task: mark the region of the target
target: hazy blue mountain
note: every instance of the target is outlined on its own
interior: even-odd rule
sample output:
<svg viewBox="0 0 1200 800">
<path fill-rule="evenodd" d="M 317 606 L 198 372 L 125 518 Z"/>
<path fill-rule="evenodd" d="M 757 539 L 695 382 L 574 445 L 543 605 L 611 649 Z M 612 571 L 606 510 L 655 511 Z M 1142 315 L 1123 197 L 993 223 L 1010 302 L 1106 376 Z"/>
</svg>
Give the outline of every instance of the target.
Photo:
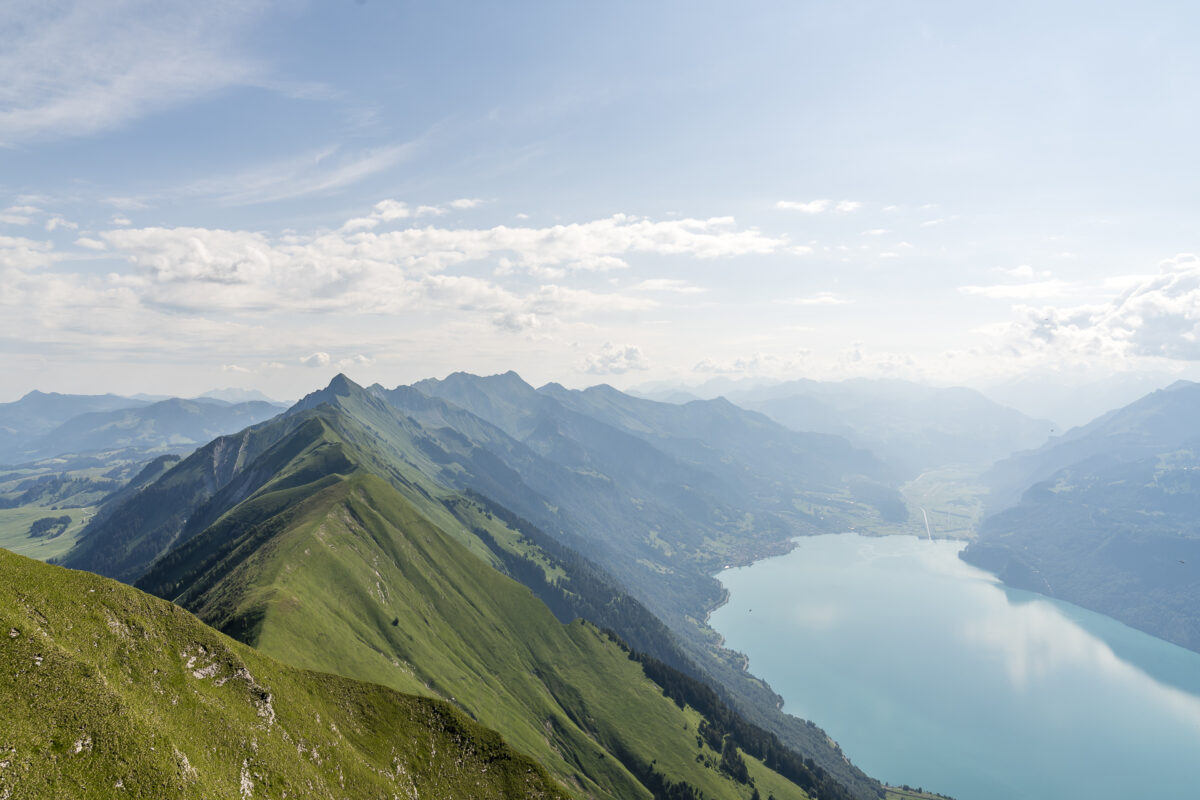
<svg viewBox="0 0 1200 800">
<path fill-rule="evenodd" d="M 568 408 L 597 419 L 648 442 L 679 459 L 710 471 L 727 483 L 742 483 L 750 493 L 780 492 L 791 486 L 803 485 L 830 488 L 843 485 L 847 476 L 860 476 L 886 482 L 892 475 L 871 453 L 850 447 L 842 436 L 790 431 L 765 416 L 739 408 L 722 397 L 679 404 L 656 402 L 627 395 L 605 384 L 574 392 L 552 382 L 538 390 Z"/>
<path fill-rule="evenodd" d="M 257 401 L 275 404 L 279 404 L 279 402 L 257 390 L 230 387 L 225 389 L 211 390 L 202 394 L 196 399 L 205 398 L 217 399 L 232 404 L 243 403 Z"/>
<path fill-rule="evenodd" d="M 1175 449 L 1183 442 L 1200 435 L 1200 384 L 1180 381 L 1166 388 L 1151 393 L 1124 407 L 1112 410 L 1089 423 L 1053 437 L 1039 448 L 1016 453 L 994 465 L 982 478 L 992 491 L 987 501 L 991 509 L 999 510 L 1016 502 L 1027 488 L 1048 478 L 1059 470 L 1097 456 L 1128 461 Z"/>
<path fill-rule="evenodd" d="M 960 387 L 936 388 L 899 380 L 854 379 L 838 382 L 799 380 L 746 390 L 730 391 L 726 396 L 740 406 L 757 411 L 794 430 L 821 432 L 843 436 L 858 446 L 869 450 L 909 478 L 931 468 L 949 465 L 984 466 L 1013 452 L 1042 444 L 1055 427 L 1050 421 L 1034 419 L 994 402 L 975 390 Z"/>
<path fill-rule="evenodd" d="M 1193 438 L 1175 450 L 1132 459 L 1128 450 L 1095 455 L 1058 471 L 1026 491 L 1018 503 L 984 520 L 977 538 L 963 551 L 963 559 L 994 572 L 1010 585 L 1066 599 L 1193 650 L 1200 651 L 1200 439 Z"/>
<path fill-rule="evenodd" d="M 1200 650 L 1200 401 L 1200 384 L 1180 381 L 1055 438 L 1037 450 L 1019 453 L 997 464 L 985 477 L 995 488 L 991 506 L 998 511 L 983 522 L 978 539 L 967 546 L 962 558 L 998 573 L 1007 583 L 1070 600 L 1192 649 Z"/>
<path fill-rule="evenodd" d="M 99 395 L 77 395 L 41 392 L 36 390 L 30 392 L 17 401 L 0 404 L 0 463 L 12 463 L 21 459 L 22 447 L 39 436 L 46 434 L 70 419 L 81 414 L 147 406 L 146 401 L 111 394 Z"/>
<path fill-rule="evenodd" d="M 1119 373 L 1100 378 L 1076 376 L 1057 370 L 1042 369 L 1024 373 L 1019 376 L 982 387 L 987 396 L 1032 416 L 1054 420 L 1063 431 L 1084 425 L 1113 409 L 1123 407 L 1156 390 L 1166 387 L 1175 381 L 1176 377 L 1164 372 L 1135 372 Z"/>
<path fill-rule="evenodd" d="M 150 454 L 162 452 L 186 452 L 218 436 L 264 420 L 284 410 L 283 406 L 257 401 L 232 405 L 216 400 L 187 400 L 174 398 L 147 405 L 108 411 L 96 411 L 77 415 L 50 431 L 26 443 L 20 450 L 22 461 L 66 453 L 81 453 L 118 450 L 135 450 Z"/>
</svg>

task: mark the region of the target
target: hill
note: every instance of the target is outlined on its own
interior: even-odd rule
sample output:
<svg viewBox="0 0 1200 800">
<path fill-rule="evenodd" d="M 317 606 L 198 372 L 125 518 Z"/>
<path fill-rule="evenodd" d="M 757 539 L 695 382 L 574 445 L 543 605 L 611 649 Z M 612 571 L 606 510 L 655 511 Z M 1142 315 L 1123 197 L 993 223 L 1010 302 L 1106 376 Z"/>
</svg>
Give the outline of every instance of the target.
<svg viewBox="0 0 1200 800">
<path fill-rule="evenodd" d="M 209 628 L 178 607 L 108 579 L 42 564 L 0 549 L 0 701 L 5 709 L 0 724 L 0 796 L 16 798 L 171 798 L 256 797 L 387 798 L 398 796 L 513 798 L 565 796 L 538 765 L 444 702 L 402 694 L 387 688 L 286 666 Z"/>
<path fill-rule="evenodd" d="M 52 430 L 26 443 L 21 450 L 22 459 L 33 460 L 67 453 L 80 454 L 108 451 L 135 451 L 148 457 L 167 452 L 185 453 L 223 434 L 238 430 L 269 418 L 285 410 L 283 406 L 259 401 L 245 402 L 231 405 L 217 400 L 187 400 L 173 398 L 139 407 L 86 413 L 75 416 Z"/>
<path fill-rule="evenodd" d="M 1090 422 L 1051 439 L 1039 448 L 1016 453 L 997 463 L 983 476 L 983 481 L 990 487 L 989 508 L 998 511 L 1016 502 L 1024 491 L 1037 482 L 1045 480 L 1059 470 L 1097 456 L 1118 460 L 1131 461 L 1174 449 L 1186 440 L 1200 436 L 1200 384 L 1180 380 L 1166 388 L 1155 391 L 1126 406 L 1108 412 Z"/>
<path fill-rule="evenodd" d="M 996 572 L 1009 584 L 1069 600 L 1186 647 L 1200 652 L 1200 459 L 1200 384 L 1181 382 L 1107 414 L 1048 443 L 1038 450 L 1018 454 L 999 464 L 988 475 L 999 492 L 993 504 L 1001 509 L 983 522 L 978 538 L 963 551 L 963 559 Z M 1006 500 L 1019 492 L 1019 501 L 1009 505 Z"/>
<path fill-rule="evenodd" d="M 17 401 L 0 404 L 0 464 L 6 464 L 25 459 L 23 455 L 23 447 L 29 442 L 47 433 L 72 418 L 85 413 L 102 412 L 148 405 L 145 401 L 110 394 L 102 395 L 76 395 L 40 392 L 35 390 L 28 393 Z"/>
<path fill-rule="evenodd" d="M 738 717 L 714 694 L 704 709 L 665 698 L 643 665 L 681 656 L 657 621 L 633 601 L 610 592 L 607 601 L 595 603 L 597 575 L 542 549 L 488 507 L 429 478 L 450 456 L 434 447 L 427 428 L 341 377 L 302 401 L 287 415 L 209 444 L 130 498 L 85 536 L 69 563 L 108 570 L 196 611 L 201 618 L 285 661 L 449 699 L 535 757 L 573 793 L 609 797 L 647 796 L 657 786 L 693 787 L 708 797 L 750 797 L 753 783 L 779 797 L 802 797 L 806 785 L 824 797 L 849 796 L 821 767 L 791 752 L 778 738 Z M 633 659 L 620 642 L 588 623 L 563 624 L 531 591 L 495 569 L 517 573 L 568 612 L 590 606 L 658 651 L 649 663 Z M 662 663 L 672 686 L 696 681 Z"/>
</svg>

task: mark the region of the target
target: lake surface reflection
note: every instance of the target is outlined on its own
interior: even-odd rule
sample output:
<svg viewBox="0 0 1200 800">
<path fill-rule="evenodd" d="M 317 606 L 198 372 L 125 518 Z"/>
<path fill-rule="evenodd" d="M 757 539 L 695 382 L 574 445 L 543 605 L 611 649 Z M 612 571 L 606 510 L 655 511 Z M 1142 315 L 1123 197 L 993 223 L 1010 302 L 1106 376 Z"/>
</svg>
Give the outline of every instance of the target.
<svg viewBox="0 0 1200 800">
<path fill-rule="evenodd" d="M 1200 797 L 1200 656 L 1078 607 L 1002 586 L 994 577 L 957 559 L 962 543 L 900 537 L 873 538 L 846 534 L 802 538 L 791 554 L 719 573 L 731 600 L 712 614 L 711 625 L 726 637 L 727 646 L 749 655 L 751 672 L 767 680 L 786 700 L 785 710 L 823 726 L 864 771 L 889 783 L 922 786 L 966 800 L 1038 800 Z"/>
</svg>

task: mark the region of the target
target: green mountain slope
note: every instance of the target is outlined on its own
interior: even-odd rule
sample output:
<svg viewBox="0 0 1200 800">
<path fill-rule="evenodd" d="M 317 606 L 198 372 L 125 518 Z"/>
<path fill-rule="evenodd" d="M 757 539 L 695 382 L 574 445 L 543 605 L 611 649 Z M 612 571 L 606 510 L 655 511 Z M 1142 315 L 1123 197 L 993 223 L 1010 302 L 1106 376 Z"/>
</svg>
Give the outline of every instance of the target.
<svg viewBox="0 0 1200 800">
<path fill-rule="evenodd" d="M 857 770 L 819 728 L 779 711 L 780 697 L 743 669 L 743 658 L 721 647 L 720 637 L 706 625 L 706 612 L 721 601 L 721 589 L 711 575 L 725 564 L 742 562 L 786 549 L 792 536 L 880 524 L 881 514 L 855 492 L 882 504 L 895 500 L 894 491 L 878 483 L 880 465 L 869 456 L 832 437 L 800 435 L 722 401 L 683 408 L 636 400 L 604 386 L 576 394 L 551 386 L 536 391 L 513 373 L 485 378 L 457 373 L 442 381 L 424 381 L 409 387 L 371 390 L 425 426 L 441 483 L 486 494 L 597 563 L 669 625 L 694 663 L 724 691 L 740 712 L 814 760 L 864 797 L 872 795 L 879 785 Z"/>
<path fill-rule="evenodd" d="M 303 399 L 287 414 L 201 448 L 152 484 L 130 497 L 89 530 L 67 563 L 133 580 L 153 581 L 155 591 L 172 598 L 191 588 L 208 586 L 272 538 L 288 511 L 314 493 L 358 471 L 381 477 L 425 520 L 488 563 L 529 585 L 565 621 L 580 615 L 617 631 L 636 647 L 674 666 L 736 687 L 725 697 L 758 724 L 773 731 L 861 797 L 874 797 L 879 785 L 853 767 L 819 728 L 778 712 L 779 697 L 743 671 L 736 656 L 717 649 L 717 635 L 698 627 L 687 656 L 659 621 L 569 548 L 582 550 L 610 568 L 626 563 L 611 554 L 645 553 L 659 559 L 644 571 L 642 586 L 683 586 L 697 580 L 712 582 L 700 562 L 691 564 L 647 541 L 639 543 L 605 516 L 646 523 L 606 476 L 563 468 L 465 410 L 412 390 L 404 412 L 339 376 L 326 388 Z M 454 488 L 480 491 L 531 518 L 539 511 L 548 536 L 484 497 L 468 500 Z M 231 614 L 221 625 L 245 639 L 258 635 L 254 613 Z M 680 593 L 679 607 L 691 608 L 698 625 L 705 606 L 719 597 L 714 590 L 710 595 Z M 728 536 L 721 545 L 752 549 L 754 536 L 747 543 Z M 693 523 L 677 509 L 664 509 L 678 516 L 680 528 Z M 588 517 L 577 521 L 565 505 L 581 508 Z M 540 491 L 575 500 L 549 502 Z"/>
<path fill-rule="evenodd" d="M 701 716 L 666 699 L 625 651 L 595 627 L 581 622 L 564 626 L 528 589 L 505 577 L 432 522 L 394 486 L 358 466 L 367 459 L 342 433 L 356 427 L 325 406 L 294 432 L 292 467 L 163 559 L 143 577 L 140 585 L 174 598 L 206 620 L 285 661 L 449 699 L 539 761 L 576 794 L 616 798 L 648 796 L 656 780 L 694 787 L 706 797 L 749 797 L 753 789 L 722 767 L 722 752 L 697 743 Z M 742 762 L 757 785 L 781 798 L 804 796 L 798 787 L 732 748 L 724 762 Z M 824 796 L 838 796 L 839 787 L 829 782 Z"/>
<path fill-rule="evenodd" d="M 457 797 L 490 798 L 562 797 L 562 792 L 534 762 L 512 751 L 499 737 L 441 701 L 401 694 L 384 687 L 288 667 L 210 629 L 178 607 L 108 579 L 42 564 L 0 549 L 0 797 L 11 798 L 330 798 Z"/>
</svg>

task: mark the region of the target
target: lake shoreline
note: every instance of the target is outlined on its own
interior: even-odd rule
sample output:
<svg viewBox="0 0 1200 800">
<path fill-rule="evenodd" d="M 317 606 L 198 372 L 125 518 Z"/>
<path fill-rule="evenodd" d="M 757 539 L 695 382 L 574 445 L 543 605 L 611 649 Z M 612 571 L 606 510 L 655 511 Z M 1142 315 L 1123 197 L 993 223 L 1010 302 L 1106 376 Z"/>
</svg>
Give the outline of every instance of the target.
<svg viewBox="0 0 1200 800">
<path fill-rule="evenodd" d="M 714 574 L 726 594 L 707 620 L 729 649 L 747 656 L 754 674 L 769 684 L 799 716 L 817 719 L 867 773 L 893 785 L 929 786 L 958 797 L 1001 800 L 1017 796 L 1038 800 L 1075 796 L 1111 800 L 1125 796 L 1151 773 L 1154 797 L 1187 798 L 1200 776 L 1191 754 L 1200 750 L 1200 676 L 1176 686 L 1156 679 L 1155 674 L 1200 675 L 1195 654 L 1093 612 L 1002 584 L 995 575 L 958 559 L 963 540 L 927 540 L 909 533 L 869 536 L 857 532 L 794 538 L 805 554 L 772 564 L 770 559 Z M 1099 775 L 1090 764 L 1126 765 Z"/>
</svg>

